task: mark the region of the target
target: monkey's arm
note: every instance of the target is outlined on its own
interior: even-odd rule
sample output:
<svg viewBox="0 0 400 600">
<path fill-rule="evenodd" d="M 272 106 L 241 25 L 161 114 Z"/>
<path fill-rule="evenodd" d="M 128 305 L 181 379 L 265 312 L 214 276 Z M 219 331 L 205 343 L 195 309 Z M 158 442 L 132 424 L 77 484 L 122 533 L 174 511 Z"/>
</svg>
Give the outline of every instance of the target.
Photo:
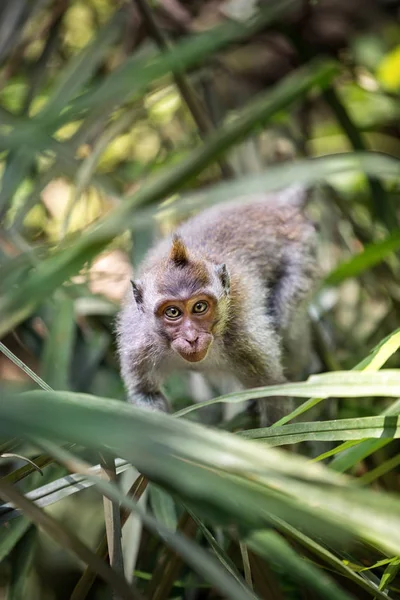
<svg viewBox="0 0 400 600">
<path fill-rule="evenodd" d="M 154 344 L 149 334 L 146 335 L 146 329 L 141 315 L 136 309 L 135 305 L 131 303 L 125 306 L 120 316 L 117 324 L 118 332 L 118 349 L 121 371 L 129 402 L 137 406 L 151 410 L 169 411 L 168 401 L 160 390 L 160 377 L 156 375 L 161 371 L 157 367 L 158 362 Z"/>
<path fill-rule="evenodd" d="M 169 406 L 167 400 L 160 390 L 159 382 L 152 374 L 151 366 L 145 348 L 134 348 L 129 350 L 125 353 L 121 351 L 121 371 L 128 396 L 128 401 L 138 407 L 165 412 L 169 412 Z"/>
</svg>

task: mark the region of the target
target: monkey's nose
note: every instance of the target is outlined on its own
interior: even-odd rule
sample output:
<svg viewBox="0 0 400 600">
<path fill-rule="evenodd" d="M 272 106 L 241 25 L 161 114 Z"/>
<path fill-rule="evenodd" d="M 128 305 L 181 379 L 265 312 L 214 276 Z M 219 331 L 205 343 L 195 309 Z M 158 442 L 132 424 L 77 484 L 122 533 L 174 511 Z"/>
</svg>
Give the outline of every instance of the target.
<svg viewBox="0 0 400 600">
<path fill-rule="evenodd" d="M 198 339 L 198 335 L 195 334 L 191 335 L 185 336 L 185 340 L 191 345 L 195 345 L 199 338 Z"/>
</svg>

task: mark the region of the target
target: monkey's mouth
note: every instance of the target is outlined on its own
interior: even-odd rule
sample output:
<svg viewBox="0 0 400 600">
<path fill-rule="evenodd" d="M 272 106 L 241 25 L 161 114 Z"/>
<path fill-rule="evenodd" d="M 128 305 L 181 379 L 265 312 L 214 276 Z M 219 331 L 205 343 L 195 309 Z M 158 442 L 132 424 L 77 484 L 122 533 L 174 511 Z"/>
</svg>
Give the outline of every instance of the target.
<svg viewBox="0 0 400 600">
<path fill-rule="evenodd" d="M 205 349 L 189 353 L 180 351 L 179 353 L 182 358 L 187 361 L 193 363 L 202 361 L 206 356 L 208 352 L 208 347 Z"/>
</svg>

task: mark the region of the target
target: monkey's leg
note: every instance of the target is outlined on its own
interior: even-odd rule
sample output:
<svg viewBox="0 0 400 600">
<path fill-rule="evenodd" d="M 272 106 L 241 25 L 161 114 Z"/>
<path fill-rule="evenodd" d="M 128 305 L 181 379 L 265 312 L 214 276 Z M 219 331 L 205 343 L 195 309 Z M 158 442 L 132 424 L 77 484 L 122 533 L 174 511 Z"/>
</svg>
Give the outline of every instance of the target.
<svg viewBox="0 0 400 600">
<path fill-rule="evenodd" d="M 273 396 L 258 399 L 250 405 L 250 410 L 256 412 L 259 418 L 259 423 L 261 427 L 268 427 L 289 413 L 293 410 L 293 401 L 290 397 Z M 256 373 L 250 371 L 241 375 L 240 380 L 243 386 L 248 389 L 282 384 L 288 382 L 281 372 L 281 367 L 277 365 L 274 371 L 274 376 L 272 377 L 271 372 L 267 369 L 263 372 Z"/>
</svg>

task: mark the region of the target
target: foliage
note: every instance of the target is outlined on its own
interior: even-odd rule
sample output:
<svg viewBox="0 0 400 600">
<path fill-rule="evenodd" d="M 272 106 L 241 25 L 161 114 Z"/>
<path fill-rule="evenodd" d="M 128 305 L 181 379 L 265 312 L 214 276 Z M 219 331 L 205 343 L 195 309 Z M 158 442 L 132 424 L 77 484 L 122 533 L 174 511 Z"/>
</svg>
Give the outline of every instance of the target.
<svg viewBox="0 0 400 600">
<path fill-rule="evenodd" d="M 262 9 L 252 2 L 227 3 L 225 17 L 203 12 L 195 3 L 117 3 L 106 0 L 42 2 L 11 1 L 0 6 L 0 145 L 1 179 L 0 202 L 0 461 L 0 597 L 4 588 L 8 598 L 107 598 L 112 592 L 119 598 L 187 598 L 194 589 L 197 597 L 298 599 L 306 596 L 331 599 L 399 597 L 399 436 L 400 428 L 399 309 L 399 201 L 398 76 L 399 33 L 378 1 L 379 25 L 351 31 L 336 52 L 318 45 L 311 26 L 316 15 L 332 24 L 332 15 L 348 15 L 341 5 L 326 16 L 317 2 L 300 19 L 296 0 L 269 2 Z M 204 205 L 302 183 L 316 189 L 308 210 L 320 226 L 320 259 L 323 276 L 311 306 L 316 362 L 305 381 L 231 394 L 193 405 L 190 386 L 182 379 L 168 381 L 174 415 L 150 414 L 125 403 L 115 355 L 113 320 L 131 273 L 153 238 Z M 289 395 L 303 400 L 292 413 L 268 429 L 255 428 L 250 415 L 244 412 L 231 419 L 221 418 L 218 408 L 256 398 Z M 283 48 L 282 38 L 295 57 L 287 70 L 262 80 L 255 48 Z M 167 7 L 175 6 L 175 30 L 168 18 Z M 296 444 L 298 455 L 275 447 Z M 145 534 L 130 516 L 139 515 Z M 269 35 L 281 41 L 268 47 Z"/>
</svg>

